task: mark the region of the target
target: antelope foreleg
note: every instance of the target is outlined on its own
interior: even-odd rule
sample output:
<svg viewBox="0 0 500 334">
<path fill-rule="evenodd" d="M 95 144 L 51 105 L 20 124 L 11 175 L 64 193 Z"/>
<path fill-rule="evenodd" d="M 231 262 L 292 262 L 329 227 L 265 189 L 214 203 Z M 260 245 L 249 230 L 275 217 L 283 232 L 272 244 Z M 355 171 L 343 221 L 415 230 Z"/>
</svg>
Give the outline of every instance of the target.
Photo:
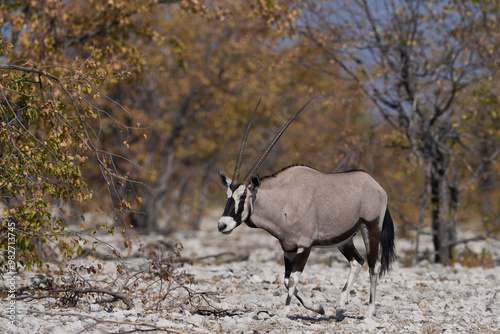
<svg viewBox="0 0 500 334">
<path fill-rule="evenodd" d="M 322 315 L 326 313 L 325 312 L 324 309 L 320 303 L 311 301 L 311 300 L 306 298 L 300 291 L 296 290 L 295 296 L 297 297 L 297 298 L 305 308 L 320 314 Z"/>
<path fill-rule="evenodd" d="M 297 254 L 296 252 L 284 252 L 285 271 L 284 284 L 287 289 L 289 289 L 290 283 L 289 285 L 290 280 L 290 276 L 292 272 L 295 262 Z M 291 296 L 287 295 L 286 305 L 289 305 L 291 300 Z"/>
<path fill-rule="evenodd" d="M 305 249 L 300 247 L 296 253 L 285 252 L 285 276 L 284 283 L 288 290 L 286 305 L 290 304 L 292 296 L 295 296 L 301 303 L 304 307 L 310 310 L 322 314 L 326 313 L 320 303 L 315 303 L 304 296 L 297 288 L 298 283 L 302 272 L 304 268 L 311 250 L 310 248 Z"/>
</svg>

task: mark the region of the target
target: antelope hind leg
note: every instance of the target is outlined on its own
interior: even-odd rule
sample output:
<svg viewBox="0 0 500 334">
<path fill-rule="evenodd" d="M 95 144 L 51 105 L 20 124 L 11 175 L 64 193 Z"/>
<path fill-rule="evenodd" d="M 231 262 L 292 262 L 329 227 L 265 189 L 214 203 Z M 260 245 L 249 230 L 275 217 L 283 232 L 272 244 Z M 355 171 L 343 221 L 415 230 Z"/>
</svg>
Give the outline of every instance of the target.
<svg viewBox="0 0 500 334">
<path fill-rule="evenodd" d="M 349 292 L 353 286 L 363 266 L 353 259 L 351 262 L 350 260 L 350 270 L 347 282 L 346 283 L 343 288 L 339 298 L 336 305 L 337 309 L 344 310 L 346 309 L 346 304 Z"/>
<path fill-rule="evenodd" d="M 340 252 L 344 255 L 349 262 L 350 266 L 350 269 L 347 281 L 343 288 L 337 303 L 337 310 L 341 311 L 345 310 L 348 296 L 349 292 L 353 286 L 364 264 L 365 260 L 359 253 L 355 247 L 352 238 L 339 248 Z"/>
<path fill-rule="evenodd" d="M 378 276 L 375 272 L 375 268 L 378 257 L 380 237 L 380 232 L 376 233 L 377 226 L 373 227 L 370 232 L 366 226 L 362 225 L 361 229 L 362 235 L 367 251 L 367 258 L 369 270 L 370 280 L 370 294 L 369 303 L 367 311 L 365 318 L 371 318 L 376 312 L 375 302 L 376 296 L 376 290 L 377 286 Z"/>
<path fill-rule="evenodd" d="M 370 298 L 368 307 L 367 312 L 365 316 L 365 318 L 372 318 L 376 313 L 375 301 L 376 293 L 376 289 L 378 278 L 378 277 L 371 269 L 370 271 Z"/>
</svg>

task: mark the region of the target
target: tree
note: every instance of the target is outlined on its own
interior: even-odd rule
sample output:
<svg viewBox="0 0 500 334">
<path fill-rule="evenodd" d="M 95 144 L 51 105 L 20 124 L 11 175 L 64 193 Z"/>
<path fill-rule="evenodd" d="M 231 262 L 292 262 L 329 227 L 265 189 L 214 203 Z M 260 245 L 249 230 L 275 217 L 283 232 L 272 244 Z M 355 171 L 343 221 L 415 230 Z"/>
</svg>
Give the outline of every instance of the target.
<svg viewBox="0 0 500 334">
<path fill-rule="evenodd" d="M 436 262 L 448 263 L 451 258 L 453 247 L 456 243 L 456 225 L 458 202 L 461 194 L 482 176 L 490 162 L 497 160 L 499 152 L 498 135 L 484 136 L 498 120 L 493 114 L 477 116 L 470 115 L 460 102 L 459 96 L 479 87 L 487 87 L 498 70 L 498 63 L 486 68 L 483 60 L 485 55 L 498 59 L 498 40 L 490 33 L 498 22 L 498 9 L 493 5 L 486 7 L 474 2 L 460 1 L 453 2 L 433 1 L 425 3 L 418 1 L 386 1 L 373 4 L 363 0 L 357 0 L 348 4 L 338 1 L 317 3 L 308 1 L 301 20 L 300 35 L 321 50 L 330 63 L 327 67 L 308 64 L 326 72 L 331 67 L 341 67 L 343 78 L 356 82 L 373 104 L 381 117 L 395 130 L 397 138 L 392 144 L 400 146 L 407 150 L 410 161 L 423 167 L 425 175 L 422 210 L 430 209 Z M 486 38 L 490 43 L 482 45 Z"/>
<path fill-rule="evenodd" d="M 229 139 L 238 135 L 238 125 L 246 120 L 247 106 L 273 84 L 260 87 L 256 73 L 265 73 L 275 60 L 272 45 L 283 35 L 270 29 L 273 14 L 289 21 L 293 14 L 283 7 L 256 7 L 243 1 L 225 9 L 214 3 L 210 9 L 198 1 L 112 1 L 68 1 L 11 1 L 0 7 L 1 43 L 0 87 L 1 91 L 1 158 L 0 196 L 5 208 L 2 218 L 2 236 L 7 236 L 9 222 L 15 222 L 20 261 L 28 267 L 42 262 L 40 247 L 47 243 L 55 243 L 64 255 L 70 257 L 81 250 L 81 238 L 66 238 L 65 228 L 70 222 L 94 229 L 100 222 L 83 222 L 74 207 L 94 205 L 109 211 L 109 203 L 120 213 L 132 212 L 134 202 L 147 218 L 145 226 L 151 227 L 163 213 L 178 221 L 182 214 L 199 215 L 207 200 L 198 186 L 207 187 L 209 176 L 221 155 L 220 148 Z M 216 25 L 236 14 L 247 24 L 239 26 L 237 20 L 226 20 L 227 26 Z M 269 72 L 262 79 L 277 80 L 277 74 Z M 2 238 L 2 249 L 8 249 L 8 238 Z M 131 176 L 144 183 L 129 183 Z M 194 24 L 186 30 L 186 21 Z M 230 118 L 225 110 L 234 110 Z M 263 25 L 257 16 L 268 22 Z"/>
<path fill-rule="evenodd" d="M 78 242 L 77 238 L 68 242 L 62 238 L 64 227 L 60 214 L 51 207 L 52 200 L 81 203 L 93 197 L 86 181 L 82 177 L 81 167 L 90 156 L 96 162 L 108 184 L 114 184 L 115 179 L 124 180 L 113 167 L 110 154 L 103 151 L 89 120 L 103 116 L 104 112 L 94 105 L 92 94 L 102 94 L 97 84 L 104 78 L 86 60 L 76 64 L 72 67 L 64 66 L 41 67 L 26 61 L 0 65 L 0 109 L 1 113 L 0 144 L 0 193 L 2 201 L 7 205 L 2 217 L 2 235 L 14 235 L 20 262 L 29 269 L 34 264 L 41 264 L 41 258 L 34 246 L 39 243 L 55 242 L 65 256 L 71 257 Z M 1 52 L 9 52 L 13 45 L 2 40 Z M 8 238 L 2 237 L 1 249 L 9 249 Z M 15 224 L 15 231 L 6 228 Z"/>
<path fill-rule="evenodd" d="M 178 8 L 170 7 L 144 19 L 155 27 L 158 37 L 170 34 L 159 48 L 156 42 L 142 40 L 140 50 L 148 56 L 142 72 L 132 76 L 129 81 L 120 83 L 113 91 L 113 98 L 121 101 L 132 112 L 127 115 L 117 112 L 116 117 L 126 124 L 133 125 L 135 119 L 140 119 L 147 141 L 117 133 L 131 148 L 120 153 L 131 159 L 137 159 L 139 167 L 128 172 L 144 184 L 123 191 L 139 194 L 142 199 L 141 209 L 131 215 L 131 222 L 136 226 L 149 229 L 153 228 L 170 229 L 174 224 L 185 223 L 196 226 L 205 207 L 218 191 L 219 185 L 215 170 L 233 169 L 227 163 L 227 157 L 233 157 L 238 146 L 229 144 L 241 140 L 241 131 L 258 98 L 263 97 L 258 123 L 251 136 L 253 141 L 248 148 L 249 160 L 256 157 L 259 147 L 266 145 L 270 135 L 288 117 L 292 107 L 303 103 L 313 93 L 327 98 L 330 93 L 324 88 L 318 74 L 293 65 L 289 60 L 296 47 L 283 42 L 283 32 L 249 14 L 248 2 L 232 2 L 230 14 L 222 21 L 209 20 L 205 17 L 193 17 Z M 280 165 L 280 152 L 277 148 L 261 172 Z M 334 114 L 339 110 L 334 104 L 322 107 L 333 109 L 321 117 Z M 330 134 L 325 142 L 333 141 L 339 137 Z M 281 152 L 290 161 L 290 156 L 284 148 Z M 190 21 L 189 28 L 182 23 Z M 320 124 L 319 118 L 312 124 Z M 332 82 L 325 84 L 332 88 Z"/>
<path fill-rule="evenodd" d="M 154 6 L 161 5 L 163 1 L 150 1 L 142 7 L 127 1 L 116 1 L 104 3 L 100 1 L 72 1 L 68 2 L 48 1 L 11 1 L 0 6 L 0 26 L 2 26 L 0 50 L 3 62 L 0 66 L 1 156 L 0 197 L 6 208 L 2 215 L 1 248 L 7 250 L 11 239 L 7 226 L 15 225 L 18 260 L 29 269 L 34 264 L 42 264 L 42 253 L 34 245 L 54 242 L 65 256 L 70 257 L 81 250 L 80 238 L 64 238 L 64 224 L 59 211 L 67 210 L 63 203 L 80 203 L 90 200 L 94 194 L 89 186 L 90 174 L 98 175 L 119 210 L 129 210 L 132 206 L 119 194 L 119 189 L 128 179 L 116 169 L 116 161 L 122 158 L 101 146 L 104 132 L 113 127 L 129 133 L 132 129 L 112 118 L 105 105 L 127 114 L 126 109 L 106 95 L 108 89 L 131 71 L 140 69 L 141 62 L 133 47 L 124 47 L 123 42 L 129 34 L 144 35 L 150 30 L 143 26 L 136 26 L 134 20 L 140 12 L 152 11 Z M 186 0 L 182 4 L 186 10 L 196 10 L 198 5 Z M 93 164 L 83 164 L 90 158 Z M 94 222 L 92 228 L 101 226 Z"/>
</svg>

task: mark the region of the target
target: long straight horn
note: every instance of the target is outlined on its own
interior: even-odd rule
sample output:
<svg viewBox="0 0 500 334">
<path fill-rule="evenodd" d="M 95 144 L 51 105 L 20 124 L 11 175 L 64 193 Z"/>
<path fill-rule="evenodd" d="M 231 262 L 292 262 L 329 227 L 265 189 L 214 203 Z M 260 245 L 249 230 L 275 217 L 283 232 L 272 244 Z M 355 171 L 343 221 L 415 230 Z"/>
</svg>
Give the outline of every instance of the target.
<svg viewBox="0 0 500 334">
<path fill-rule="evenodd" d="M 247 139 L 249 131 L 250 128 L 254 117 L 259 106 L 262 98 L 260 98 L 248 123 L 240 146 L 236 161 L 234 173 L 233 172 L 232 185 L 237 184 L 243 156 Z"/>
<path fill-rule="evenodd" d="M 311 99 L 299 110 L 288 120 L 288 122 L 284 124 L 280 130 L 276 135 L 262 155 L 259 159 L 253 166 L 250 171 L 245 178 L 243 183 L 248 184 L 252 176 L 257 170 L 261 165 L 275 144 L 287 128 L 292 122 L 306 107 L 313 99 Z"/>
</svg>

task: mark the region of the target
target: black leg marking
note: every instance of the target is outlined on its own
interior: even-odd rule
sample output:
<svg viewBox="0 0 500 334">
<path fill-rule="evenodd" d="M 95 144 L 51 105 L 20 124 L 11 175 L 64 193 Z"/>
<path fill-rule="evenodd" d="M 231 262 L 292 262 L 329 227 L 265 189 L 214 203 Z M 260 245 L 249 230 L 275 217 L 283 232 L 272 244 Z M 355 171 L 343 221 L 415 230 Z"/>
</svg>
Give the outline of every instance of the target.
<svg viewBox="0 0 500 334">
<path fill-rule="evenodd" d="M 291 253 L 285 251 L 285 284 L 288 290 L 286 305 L 290 303 L 292 296 L 296 297 L 304 307 L 320 314 L 324 314 L 325 312 L 321 304 L 312 302 L 305 297 L 297 288 L 300 276 L 306 264 L 311 251 L 310 247 L 306 248 L 298 248 L 297 252 Z"/>
<path fill-rule="evenodd" d="M 285 272 L 284 283 L 286 288 L 289 289 L 289 280 L 295 263 L 296 257 L 297 256 L 296 252 L 284 252 Z M 291 295 L 287 294 L 287 297 L 285 305 L 289 305 L 291 301 Z"/>
</svg>

